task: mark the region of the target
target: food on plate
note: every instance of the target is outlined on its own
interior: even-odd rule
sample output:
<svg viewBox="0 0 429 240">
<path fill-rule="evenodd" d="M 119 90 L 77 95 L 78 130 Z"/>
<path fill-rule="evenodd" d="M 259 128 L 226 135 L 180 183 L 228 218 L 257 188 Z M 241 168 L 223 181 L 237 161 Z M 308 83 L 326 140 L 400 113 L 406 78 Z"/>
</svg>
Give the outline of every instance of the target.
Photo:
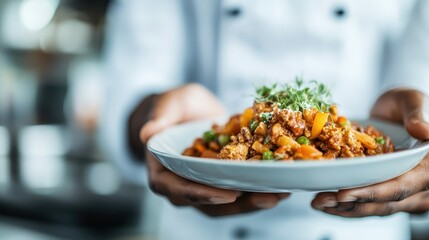
<svg viewBox="0 0 429 240">
<path fill-rule="evenodd" d="M 184 150 L 182 155 L 207 158 L 215 158 L 233 160 L 252 160 L 256 161 L 265 160 L 291 161 L 296 160 L 312 160 L 359 157 L 394 152 L 394 145 L 390 138 L 372 126 L 362 126 L 350 121 L 344 116 L 339 115 L 338 107 L 331 100 L 331 95 L 326 86 L 315 81 L 305 83 L 300 79 L 296 79 L 294 84 L 263 86 L 256 89 L 256 94 L 253 106 L 246 109 L 240 114 L 232 116 L 224 126 L 215 124 L 199 138 L 195 139 L 192 146 Z"/>
</svg>

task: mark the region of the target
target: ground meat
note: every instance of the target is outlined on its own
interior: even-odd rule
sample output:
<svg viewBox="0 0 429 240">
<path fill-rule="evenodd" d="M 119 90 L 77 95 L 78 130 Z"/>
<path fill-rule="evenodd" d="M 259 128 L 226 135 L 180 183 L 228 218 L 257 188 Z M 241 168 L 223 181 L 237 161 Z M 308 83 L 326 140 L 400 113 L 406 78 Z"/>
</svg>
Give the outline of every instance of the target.
<svg viewBox="0 0 429 240">
<path fill-rule="evenodd" d="M 258 115 L 261 113 L 265 112 L 269 112 L 273 111 L 273 104 L 269 103 L 266 102 L 262 103 L 255 102 L 254 105 L 253 110 L 254 108 L 254 112 Z"/>
<path fill-rule="evenodd" d="M 339 154 L 341 152 L 337 151 L 330 151 L 326 152 L 323 156 L 323 158 L 328 159 L 332 159 L 336 158 Z"/>
<path fill-rule="evenodd" d="M 303 112 L 303 116 L 306 122 L 306 126 L 307 128 L 311 128 L 312 127 L 315 116 L 318 111 L 316 108 L 311 108 L 313 109 L 304 109 Z"/>
<path fill-rule="evenodd" d="M 336 151 L 340 151 L 341 147 L 342 140 L 342 136 L 341 129 L 335 127 L 331 125 L 327 125 L 322 128 L 322 131 L 318 138 L 319 140 L 323 141 L 326 145 L 328 149 L 324 150 L 326 151 L 329 149 L 335 150 Z"/>
<path fill-rule="evenodd" d="M 260 103 L 254 102 L 253 115 L 251 122 L 252 132 L 248 123 L 243 124 L 243 117 L 235 114 L 224 126 L 213 125 L 212 129 L 217 136 L 210 140 L 199 138 L 194 141 L 193 146 L 184 150 L 183 155 L 199 157 L 208 157 L 213 158 L 215 153 L 217 158 L 237 160 L 260 160 L 264 152 L 271 151 L 276 160 L 289 160 L 307 158 L 312 158 L 302 154 L 299 150 L 311 149 L 319 154 L 317 159 L 321 158 L 323 153 L 323 159 L 349 158 L 393 152 L 394 148 L 392 141 L 377 129 L 371 126 L 363 127 L 355 123 L 344 125 L 338 116 L 338 110 L 335 106 L 329 109 L 330 115 L 317 137 L 311 137 L 313 131 L 318 134 L 319 124 L 313 129 L 314 120 L 318 109 L 305 109 L 301 112 L 284 109 L 279 109 L 277 104 L 269 103 Z M 311 148 L 304 148 L 297 143 L 297 137 L 306 136 L 310 141 Z M 220 146 L 218 139 L 221 134 L 226 134 L 231 137 L 229 143 L 225 146 Z M 292 139 L 279 139 L 279 137 L 287 137 Z M 259 147 L 252 148 L 254 145 Z"/>
<path fill-rule="evenodd" d="M 230 138 L 230 143 L 233 144 L 237 144 L 238 142 L 238 137 L 234 135 L 233 134 Z"/>
<path fill-rule="evenodd" d="M 363 150 L 362 144 L 360 143 L 352 132 L 351 129 L 345 129 L 343 132 L 343 141 L 344 145 L 341 148 L 341 152 L 340 157 L 351 157 L 362 156 L 364 155 Z"/>
<path fill-rule="evenodd" d="M 297 137 L 303 135 L 305 128 L 305 124 L 306 124 L 305 120 L 304 120 L 301 112 L 287 110 L 283 110 L 275 113 L 280 121 L 284 127 L 292 132 L 293 136 Z"/>
<path fill-rule="evenodd" d="M 389 137 L 384 136 L 385 142 L 385 143 L 386 144 L 382 145 L 382 149 L 383 149 L 382 153 L 385 153 L 394 152 L 395 148 L 394 149 L 394 145 L 392 141 Z"/>
<path fill-rule="evenodd" d="M 252 135 L 249 128 L 247 127 L 242 127 L 239 134 L 237 135 L 238 139 L 238 142 L 242 143 L 250 141 L 252 139 Z"/>
<path fill-rule="evenodd" d="M 223 159 L 243 160 L 246 160 L 247 158 L 249 148 L 246 144 L 242 143 L 237 143 L 239 144 L 229 144 L 222 148 L 221 152 L 219 153 L 219 157 Z"/>
</svg>

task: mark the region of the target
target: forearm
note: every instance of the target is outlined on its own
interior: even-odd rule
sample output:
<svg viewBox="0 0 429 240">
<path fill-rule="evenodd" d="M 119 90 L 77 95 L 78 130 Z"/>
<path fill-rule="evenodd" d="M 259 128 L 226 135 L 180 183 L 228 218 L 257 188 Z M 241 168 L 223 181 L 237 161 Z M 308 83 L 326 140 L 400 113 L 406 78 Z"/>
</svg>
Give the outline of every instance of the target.
<svg viewBox="0 0 429 240">
<path fill-rule="evenodd" d="M 142 127 L 146 122 L 150 120 L 151 114 L 156 101 L 158 95 L 152 94 L 142 100 L 137 106 L 131 114 L 128 120 L 128 140 L 131 152 L 138 159 L 144 160 L 144 155 L 145 147 L 140 138 L 140 131 Z"/>
</svg>

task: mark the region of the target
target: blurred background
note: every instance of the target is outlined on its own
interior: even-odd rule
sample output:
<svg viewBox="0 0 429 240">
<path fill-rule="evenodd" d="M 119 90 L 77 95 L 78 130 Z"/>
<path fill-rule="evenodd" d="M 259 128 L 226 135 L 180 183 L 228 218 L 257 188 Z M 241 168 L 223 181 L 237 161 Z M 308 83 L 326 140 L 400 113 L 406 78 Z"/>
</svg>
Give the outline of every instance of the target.
<svg viewBox="0 0 429 240">
<path fill-rule="evenodd" d="M 97 129 L 100 107 L 103 102 L 102 95 L 100 58 L 102 54 L 105 18 L 106 11 L 109 4 L 109 0 L 0 0 L 0 239 L 36 240 L 41 239 L 155 239 L 158 207 L 147 190 L 122 181 L 116 170 L 106 159 L 100 151 L 96 143 Z"/>
<path fill-rule="evenodd" d="M 103 103 L 101 61 L 106 11 L 109 5 L 109 0 L 0 0 L 0 239 L 18 239 L 22 240 L 57 239 L 156 239 L 159 206 L 158 201 L 148 190 L 123 181 L 96 144 L 100 108 Z M 413 239 L 429 239 L 429 224 L 426 217 L 412 216 Z"/>
</svg>

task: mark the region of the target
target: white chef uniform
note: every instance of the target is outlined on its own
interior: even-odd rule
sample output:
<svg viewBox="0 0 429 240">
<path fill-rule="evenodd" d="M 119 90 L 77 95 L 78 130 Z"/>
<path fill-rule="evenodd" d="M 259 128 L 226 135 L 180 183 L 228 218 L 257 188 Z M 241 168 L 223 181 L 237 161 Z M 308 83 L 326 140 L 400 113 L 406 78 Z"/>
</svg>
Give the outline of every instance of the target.
<svg viewBox="0 0 429 240">
<path fill-rule="evenodd" d="M 143 161 L 134 159 L 129 151 L 126 128 L 127 119 L 135 106 L 148 94 L 164 91 L 187 82 L 199 82 L 215 92 L 231 113 L 240 112 L 252 103 L 252 98 L 247 96 L 253 93 L 255 84 L 290 81 L 296 76 L 321 81 L 329 86 L 342 114 L 352 118 L 367 117 L 371 106 L 378 95 L 388 89 L 401 86 L 418 89 L 427 93 L 429 88 L 429 1 L 393 0 L 378 1 L 368 0 L 199 0 L 118 0 L 112 4 L 109 12 L 107 42 L 105 56 L 106 90 L 106 104 L 102 127 L 102 140 L 108 154 L 127 178 L 145 185 L 147 175 Z M 198 239 L 212 240 L 235 239 L 292 239 L 296 240 L 337 239 L 357 240 L 366 239 L 404 240 L 410 238 L 407 214 L 397 214 L 387 217 L 372 217 L 357 219 L 349 219 L 328 215 L 311 209 L 310 202 L 314 193 L 296 193 L 273 209 L 235 216 L 211 219 L 191 208 L 177 208 L 167 203 L 163 210 L 160 231 L 161 239 L 183 240 Z"/>
</svg>

